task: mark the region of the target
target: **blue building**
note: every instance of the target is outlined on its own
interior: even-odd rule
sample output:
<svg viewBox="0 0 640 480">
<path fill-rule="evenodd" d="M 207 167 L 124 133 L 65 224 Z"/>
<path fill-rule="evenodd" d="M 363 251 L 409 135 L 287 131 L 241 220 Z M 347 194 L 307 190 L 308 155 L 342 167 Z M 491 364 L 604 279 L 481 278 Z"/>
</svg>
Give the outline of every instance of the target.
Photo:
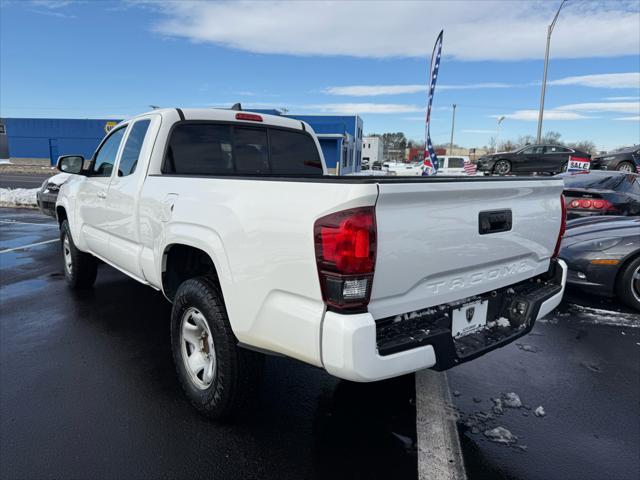
<svg viewBox="0 0 640 480">
<path fill-rule="evenodd" d="M 80 154 L 89 159 L 99 143 L 108 131 L 119 122 L 119 120 L 109 119 L 40 119 L 18 118 L 5 118 L 0 121 L 4 126 L 7 136 L 10 158 L 50 158 L 53 165 L 59 156 L 63 154 Z"/>
<path fill-rule="evenodd" d="M 108 131 L 121 120 L 115 119 L 47 119 L 5 118 L 0 121 L 5 127 L 8 142 L 9 156 L 13 158 L 49 158 L 54 165 L 58 156 L 64 154 L 79 154 L 89 159 L 99 143 Z M 322 115 L 294 115 L 289 114 L 285 116 L 307 122 L 317 134 L 330 173 L 346 174 L 360 170 L 363 126 L 362 120 L 358 115 L 344 116 Z M 266 114 L 283 115 L 279 110 L 250 110 Z"/>
</svg>

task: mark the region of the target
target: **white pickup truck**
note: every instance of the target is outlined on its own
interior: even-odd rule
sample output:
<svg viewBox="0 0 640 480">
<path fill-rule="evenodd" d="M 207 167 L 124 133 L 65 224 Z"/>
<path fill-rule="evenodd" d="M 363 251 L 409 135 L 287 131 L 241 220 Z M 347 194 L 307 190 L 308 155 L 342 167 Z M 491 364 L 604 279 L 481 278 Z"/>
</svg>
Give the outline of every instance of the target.
<svg viewBox="0 0 640 480">
<path fill-rule="evenodd" d="M 256 387 L 263 353 L 281 354 L 317 366 L 340 378 L 364 382 L 380 380 L 428 368 L 443 370 L 474 358 L 530 332 L 536 320 L 553 310 L 562 299 L 567 269 L 557 256 L 564 225 L 563 181 L 541 177 L 365 177 L 328 175 L 316 135 L 307 123 L 283 117 L 220 109 L 158 109 L 121 123 L 106 136 L 89 162 L 78 156 L 60 156 L 58 169 L 75 175 L 62 186 L 56 204 L 66 279 L 72 288 L 90 288 L 96 279 L 97 258 L 163 293 L 173 305 L 171 320 L 172 350 L 181 384 L 196 407 L 214 419 L 232 415 Z"/>
</svg>

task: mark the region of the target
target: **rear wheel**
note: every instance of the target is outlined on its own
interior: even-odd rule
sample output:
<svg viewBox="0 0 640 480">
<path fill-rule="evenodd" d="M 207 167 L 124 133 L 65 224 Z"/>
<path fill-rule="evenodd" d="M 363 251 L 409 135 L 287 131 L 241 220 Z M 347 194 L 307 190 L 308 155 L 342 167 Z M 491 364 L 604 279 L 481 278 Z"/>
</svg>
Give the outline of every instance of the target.
<svg viewBox="0 0 640 480">
<path fill-rule="evenodd" d="M 631 173 L 635 173 L 633 164 L 630 162 L 622 162 L 617 166 L 617 170 L 623 172 Z"/>
<path fill-rule="evenodd" d="M 619 274 L 617 285 L 617 293 L 620 299 L 627 305 L 637 310 L 640 310 L 640 257 L 637 257 L 625 266 L 623 270 Z"/>
<path fill-rule="evenodd" d="M 496 162 L 493 168 L 493 173 L 496 174 L 501 175 L 505 175 L 511 172 L 511 163 L 507 160 L 501 159 Z"/>
<path fill-rule="evenodd" d="M 68 221 L 64 220 L 61 226 L 60 233 L 63 260 L 63 264 L 65 277 L 69 286 L 74 289 L 81 289 L 90 288 L 95 282 L 97 274 L 97 259 L 90 254 L 81 251 L 77 249 L 73 241 Z"/>
<path fill-rule="evenodd" d="M 260 381 L 264 359 L 262 355 L 239 347 L 230 325 L 221 292 L 213 280 L 208 277 L 202 276 L 187 280 L 181 284 L 175 296 L 171 319 L 171 338 L 173 355 L 180 383 L 193 405 L 201 412 L 210 418 L 217 420 L 225 420 L 233 417 L 246 408 L 256 396 Z"/>
</svg>

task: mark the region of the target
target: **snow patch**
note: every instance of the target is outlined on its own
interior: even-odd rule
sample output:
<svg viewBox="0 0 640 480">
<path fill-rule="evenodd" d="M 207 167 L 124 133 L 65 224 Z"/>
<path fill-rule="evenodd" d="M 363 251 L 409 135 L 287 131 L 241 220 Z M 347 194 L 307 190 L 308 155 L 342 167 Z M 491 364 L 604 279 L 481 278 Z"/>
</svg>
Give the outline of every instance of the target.
<svg viewBox="0 0 640 480">
<path fill-rule="evenodd" d="M 538 406 L 534 411 L 534 415 L 537 417 L 543 417 L 547 414 L 546 413 L 544 409 L 543 406 Z"/>
<path fill-rule="evenodd" d="M 484 431 L 484 435 L 492 442 L 504 444 L 508 445 L 517 443 L 518 437 L 510 432 L 509 430 L 501 426 L 488 430 Z"/>
<path fill-rule="evenodd" d="M 486 326 L 490 328 L 498 327 L 503 328 L 507 328 L 511 326 L 510 320 L 504 317 L 501 317 L 496 320 L 488 322 L 487 322 Z"/>
<path fill-rule="evenodd" d="M 520 398 L 515 392 L 511 392 L 502 395 L 502 402 L 505 407 L 512 408 L 522 408 L 522 403 Z"/>
<path fill-rule="evenodd" d="M 13 189 L 7 188 L 0 188 L 0 207 L 28 207 L 33 208 L 37 207 L 36 194 L 39 188 L 28 189 L 20 188 Z"/>
<path fill-rule="evenodd" d="M 516 346 L 520 349 L 524 351 L 535 353 L 536 353 L 541 350 L 537 347 L 533 345 L 524 344 L 520 343 L 516 343 Z"/>
<path fill-rule="evenodd" d="M 636 328 L 640 328 L 640 314 L 627 313 L 607 310 L 571 304 L 569 308 L 573 312 L 579 316 L 582 321 L 600 325 L 618 326 Z"/>
</svg>

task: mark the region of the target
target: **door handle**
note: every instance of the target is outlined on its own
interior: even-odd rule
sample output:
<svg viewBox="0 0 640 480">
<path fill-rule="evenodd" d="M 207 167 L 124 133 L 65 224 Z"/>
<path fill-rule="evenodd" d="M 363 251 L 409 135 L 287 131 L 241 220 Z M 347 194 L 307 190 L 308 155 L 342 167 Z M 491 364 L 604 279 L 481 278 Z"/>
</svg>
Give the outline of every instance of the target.
<svg viewBox="0 0 640 480">
<path fill-rule="evenodd" d="M 106 194 L 105 192 L 101 192 L 97 193 L 98 198 L 103 199 L 105 199 L 107 195 Z"/>
</svg>

